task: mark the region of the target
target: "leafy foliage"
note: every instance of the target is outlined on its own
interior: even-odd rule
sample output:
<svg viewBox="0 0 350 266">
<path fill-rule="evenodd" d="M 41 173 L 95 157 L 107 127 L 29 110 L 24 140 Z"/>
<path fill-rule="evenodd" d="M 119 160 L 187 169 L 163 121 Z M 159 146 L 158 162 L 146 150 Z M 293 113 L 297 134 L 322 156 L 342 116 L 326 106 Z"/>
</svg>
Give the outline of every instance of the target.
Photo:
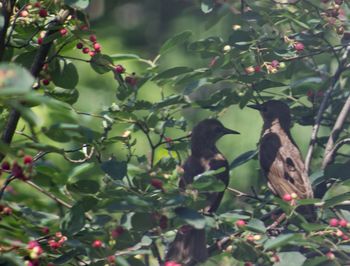
<svg viewBox="0 0 350 266">
<path fill-rule="evenodd" d="M 341 127 L 333 134 L 332 160 L 322 164 L 320 157 L 326 157 L 324 149 L 329 141 L 329 134 L 349 96 L 348 61 L 349 39 L 345 20 L 350 16 L 348 3 L 341 1 L 222 1 L 202 0 L 195 8 L 202 11 L 208 28 L 214 27 L 221 18 L 228 25 L 229 31 L 197 39 L 197 35 L 189 31 L 178 33 L 163 43 L 154 59 L 145 59 L 139 55 L 122 53 L 104 54 L 96 36 L 88 28 L 84 9 L 90 4 L 88 0 L 40 1 L 16 1 L 7 22 L 2 25 L 6 42 L 0 44 L 0 122 L 2 133 L 0 149 L 3 158 L 0 215 L 0 264 L 13 265 L 50 265 L 86 264 L 91 265 L 145 265 L 162 263 L 164 250 L 174 238 L 176 230 L 185 224 L 207 231 L 211 261 L 233 265 L 344 265 L 350 262 L 349 202 L 350 192 L 348 150 L 342 153 L 337 149 L 348 142 L 348 130 L 349 120 L 344 118 Z M 211 171 L 194 177 L 194 183 L 181 192 L 178 185 L 183 160 L 188 157 L 190 129 L 185 111 L 197 109 L 206 110 L 210 116 L 219 117 L 230 107 L 236 106 L 244 113 L 247 103 L 272 99 L 282 99 L 290 105 L 294 123 L 302 126 L 315 125 L 323 128 L 326 135 L 312 140 L 310 146 L 316 145 L 310 172 L 317 198 L 309 200 L 295 200 L 296 206 L 275 197 L 265 188 L 256 188 L 250 195 L 231 188 L 239 202 L 233 209 L 223 205 L 218 213 L 208 216 L 200 210 L 207 191 L 222 191 L 224 184 L 214 178 Z M 84 101 L 80 95 L 84 88 L 79 87 L 81 74 L 78 62 L 85 63 L 100 75 L 113 75 L 115 82 L 114 103 L 96 113 L 77 111 L 75 105 L 78 101 Z M 161 60 L 181 47 L 196 60 L 187 65 L 164 65 Z M 316 204 L 317 221 L 309 222 L 295 211 L 298 205 Z M 257 157 L 257 150 L 249 148 L 230 163 L 231 170 Z M 287 217 L 277 234 L 268 227 L 276 220 L 275 210 L 285 212 Z M 141 73 L 126 71 L 120 62 L 132 60 L 143 65 Z M 156 102 L 140 96 L 146 84 L 151 84 L 157 97 Z M 21 183 L 23 192 L 12 191 L 10 183 Z M 84 118 L 99 122 L 100 127 L 91 127 Z M 147 153 L 139 153 L 138 147 L 149 146 Z M 67 161 L 67 167 L 55 163 L 63 159 Z M 34 200 L 38 194 L 45 198 L 45 202 Z M 78 51 L 85 57 L 72 57 Z M 115 152 L 116 147 L 122 147 L 120 153 Z M 24 120 L 17 125 L 19 116 Z M 16 129 L 15 141 L 11 141 Z M 8 19 L 2 15 L 0 21 Z"/>
</svg>

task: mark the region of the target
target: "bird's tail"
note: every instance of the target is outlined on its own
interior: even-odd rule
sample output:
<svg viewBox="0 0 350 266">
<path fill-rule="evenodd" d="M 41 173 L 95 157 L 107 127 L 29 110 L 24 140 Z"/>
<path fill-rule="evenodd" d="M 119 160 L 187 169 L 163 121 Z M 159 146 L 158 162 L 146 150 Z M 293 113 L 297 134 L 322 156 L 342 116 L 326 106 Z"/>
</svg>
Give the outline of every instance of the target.
<svg viewBox="0 0 350 266">
<path fill-rule="evenodd" d="M 166 255 L 166 261 L 173 261 L 179 263 L 183 266 L 191 266 L 195 265 L 200 262 L 204 262 L 208 257 L 208 253 L 206 245 L 206 238 L 204 229 L 196 229 L 191 226 L 185 225 L 179 229 L 174 241 L 172 242 L 168 251 Z"/>
</svg>

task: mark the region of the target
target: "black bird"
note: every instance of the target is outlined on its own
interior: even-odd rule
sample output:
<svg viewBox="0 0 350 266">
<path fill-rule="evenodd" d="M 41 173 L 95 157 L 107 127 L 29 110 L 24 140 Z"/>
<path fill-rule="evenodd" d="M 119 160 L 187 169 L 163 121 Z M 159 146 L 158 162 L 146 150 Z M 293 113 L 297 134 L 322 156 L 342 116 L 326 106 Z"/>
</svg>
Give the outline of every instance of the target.
<svg viewBox="0 0 350 266">
<path fill-rule="evenodd" d="M 295 193 L 299 199 L 313 198 L 313 192 L 305 166 L 299 149 L 292 137 L 290 132 L 291 120 L 290 109 L 285 103 L 275 100 L 271 100 L 262 104 L 256 105 L 247 105 L 252 108 L 259 110 L 264 122 L 260 142 L 259 157 L 260 165 L 264 173 L 268 180 L 268 185 L 274 194 L 282 198 L 287 194 L 291 195 Z M 303 208 L 298 209 L 304 214 Z"/>
<path fill-rule="evenodd" d="M 189 184 L 193 183 L 193 178 L 198 175 L 206 171 L 224 168 L 224 170 L 214 176 L 219 179 L 227 186 L 229 182 L 229 169 L 227 160 L 220 152 L 215 145 L 216 141 L 223 136 L 227 134 L 240 134 L 233 130 L 225 128 L 222 123 L 215 119 L 205 119 L 199 123 L 193 128 L 191 140 L 191 155 L 183 165 L 184 173 L 179 183 L 179 187 L 183 190 Z M 206 244 L 205 229 L 196 229 L 188 225 L 180 228 L 166 255 L 166 261 L 174 261 L 184 266 L 189 266 L 206 260 L 208 256 Z M 218 192 L 206 193 L 207 203 L 203 211 L 210 213 L 215 212 L 218 208 L 223 197 L 224 191 Z"/>
</svg>

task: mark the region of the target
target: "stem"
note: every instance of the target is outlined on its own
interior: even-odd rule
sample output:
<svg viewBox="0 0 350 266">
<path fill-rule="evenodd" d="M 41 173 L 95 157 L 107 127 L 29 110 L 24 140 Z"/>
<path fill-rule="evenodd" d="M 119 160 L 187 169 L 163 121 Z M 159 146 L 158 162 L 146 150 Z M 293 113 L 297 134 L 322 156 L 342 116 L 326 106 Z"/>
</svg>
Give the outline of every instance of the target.
<svg viewBox="0 0 350 266">
<path fill-rule="evenodd" d="M 49 23 L 49 26 L 52 26 L 54 29 L 48 31 L 43 39 L 45 44 L 41 45 L 37 52 L 31 67 L 30 71 L 32 75 L 36 78 L 38 77 L 41 70 L 45 62 L 45 60 L 49 52 L 52 45 L 53 41 L 45 43 L 45 39 L 49 38 L 52 34 L 56 33 L 59 29 L 57 26 L 61 25 L 67 18 L 69 14 L 69 10 L 61 10 L 58 14 L 55 20 Z M 20 117 L 20 112 L 14 108 L 10 112 L 10 114 L 1 138 L 1 141 L 6 144 L 10 144 L 11 142 Z M 4 42 L 6 34 L 5 34 L 4 38 L 0 38 L 0 60 L 2 55 L 1 46 L 1 42 Z M 6 154 L 0 152 L 0 161 L 2 161 Z"/>
<path fill-rule="evenodd" d="M 344 67 L 347 59 L 348 54 L 350 50 L 350 46 L 347 46 L 345 51 L 342 57 L 340 62 L 341 62 L 338 67 L 337 70 L 332 79 L 331 85 L 325 93 L 324 98 L 323 98 L 319 109 L 317 114 L 315 123 L 313 127 L 309 146 L 305 160 L 305 168 L 307 172 L 309 172 L 312 156 L 316 142 L 317 135 L 319 130 L 323 114 L 327 106 L 328 101 L 331 95 L 331 94 L 337 85 L 339 80 L 340 76 L 345 69 Z"/>
</svg>

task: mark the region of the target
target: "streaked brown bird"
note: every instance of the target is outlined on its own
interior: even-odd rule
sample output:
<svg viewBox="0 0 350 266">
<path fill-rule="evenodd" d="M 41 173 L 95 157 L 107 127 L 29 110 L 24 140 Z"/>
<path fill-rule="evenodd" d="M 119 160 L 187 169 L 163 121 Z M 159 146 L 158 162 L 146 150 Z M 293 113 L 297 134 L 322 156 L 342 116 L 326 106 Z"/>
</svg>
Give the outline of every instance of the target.
<svg viewBox="0 0 350 266">
<path fill-rule="evenodd" d="M 224 127 L 221 122 L 215 119 L 205 119 L 199 123 L 193 128 L 191 140 L 191 155 L 183 165 L 184 173 L 179 183 L 179 187 L 183 190 L 189 184 L 193 183 L 194 177 L 206 171 L 224 168 L 225 170 L 215 175 L 215 177 L 222 180 L 226 187 L 229 181 L 229 169 L 227 159 L 220 153 L 215 144 L 218 139 L 227 134 L 239 134 L 238 132 Z M 207 259 L 208 255 L 206 244 L 205 229 L 196 229 L 188 225 L 180 228 L 166 255 L 166 261 L 174 261 L 184 266 L 194 265 Z M 223 197 L 224 191 L 220 192 L 216 192 L 206 193 L 207 204 L 204 211 L 210 213 L 215 212 L 218 208 Z"/>
<path fill-rule="evenodd" d="M 290 132 L 291 120 L 290 109 L 285 103 L 275 100 L 271 100 L 259 105 L 247 105 L 252 108 L 259 110 L 264 122 L 260 142 L 259 157 L 260 165 L 264 173 L 268 180 L 268 185 L 272 192 L 282 198 L 287 194 L 291 195 L 293 193 L 297 194 L 299 199 L 313 198 L 313 192 L 305 166 L 299 149 L 292 137 Z M 300 212 L 304 213 L 303 208 L 299 208 Z"/>
</svg>

